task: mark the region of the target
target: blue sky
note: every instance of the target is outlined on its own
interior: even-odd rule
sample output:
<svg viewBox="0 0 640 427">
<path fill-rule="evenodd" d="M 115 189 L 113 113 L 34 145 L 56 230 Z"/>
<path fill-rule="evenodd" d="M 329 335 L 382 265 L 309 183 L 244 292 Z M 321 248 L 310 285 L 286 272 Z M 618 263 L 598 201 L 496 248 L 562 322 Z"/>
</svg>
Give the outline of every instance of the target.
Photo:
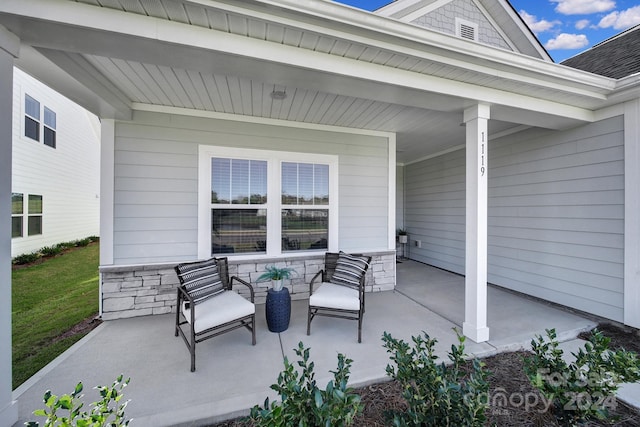
<svg viewBox="0 0 640 427">
<path fill-rule="evenodd" d="M 622 31 L 640 23 L 640 0 L 510 0 L 511 3 L 536 35 L 556 62 L 560 62 Z M 390 2 L 390 0 L 336 0 L 336 1 L 367 10 L 374 10 Z"/>
</svg>

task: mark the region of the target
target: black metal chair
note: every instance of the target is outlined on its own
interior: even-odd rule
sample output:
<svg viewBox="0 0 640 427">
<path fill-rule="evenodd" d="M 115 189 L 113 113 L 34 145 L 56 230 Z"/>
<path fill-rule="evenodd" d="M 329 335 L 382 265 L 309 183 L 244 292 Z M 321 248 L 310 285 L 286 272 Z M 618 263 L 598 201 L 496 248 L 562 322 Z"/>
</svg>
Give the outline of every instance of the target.
<svg viewBox="0 0 640 427">
<path fill-rule="evenodd" d="M 354 320 L 358 321 L 358 342 L 361 342 L 362 321 L 365 310 L 365 283 L 366 273 L 372 258 L 360 255 L 342 253 L 325 253 L 325 267 L 317 273 L 310 282 L 307 330 L 307 335 L 310 335 L 311 322 L 315 316 L 323 316 Z M 319 287 L 314 290 L 315 283 L 321 283 Z"/>
<path fill-rule="evenodd" d="M 191 372 L 195 371 L 195 356 L 196 344 L 205 340 L 242 327 L 247 328 L 252 334 L 252 344 L 256 345 L 254 291 L 251 285 L 245 281 L 235 276 L 229 278 L 227 258 L 212 258 L 208 260 L 179 264 L 175 268 L 180 284 L 177 290 L 177 298 L 175 336 L 181 335 L 191 354 Z M 249 288 L 250 296 L 250 301 L 232 290 L 235 281 Z M 185 325 L 186 333 L 181 327 Z"/>
</svg>

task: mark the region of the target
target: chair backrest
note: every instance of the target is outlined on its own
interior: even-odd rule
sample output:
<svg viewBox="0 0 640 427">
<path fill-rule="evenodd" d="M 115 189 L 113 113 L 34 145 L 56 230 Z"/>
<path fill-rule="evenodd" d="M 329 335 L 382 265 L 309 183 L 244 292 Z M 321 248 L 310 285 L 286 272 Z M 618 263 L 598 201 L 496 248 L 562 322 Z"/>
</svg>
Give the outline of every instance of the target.
<svg viewBox="0 0 640 427">
<path fill-rule="evenodd" d="M 223 257 L 221 258 L 216 258 L 216 262 L 218 267 L 219 274 L 225 290 L 231 290 L 232 288 L 229 276 L 228 261 L 228 257 Z"/>
<path fill-rule="evenodd" d="M 325 255 L 325 266 L 323 274 L 323 282 L 330 282 L 336 269 L 337 262 L 339 258 L 340 253 L 336 253 L 327 252 Z M 363 287 L 364 283 L 366 272 L 371 262 L 371 256 L 367 257 L 367 263 L 364 268 L 364 272 L 360 280 L 360 286 Z M 351 254 L 350 255 L 358 256 L 360 257 L 364 255 L 360 254 Z"/>
<path fill-rule="evenodd" d="M 196 304 L 205 300 L 223 290 L 231 290 L 231 284 L 229 278 L 227 257 L 223 258 L 213 258 L 206 260 L 179 264 L 175 268 L 176 273 L 180 283 L 180 287 L 193 298 Z M 213 269 L 214 264 L 217 268 Z M 217 270 L 217 274 L 213 272 Z"/>
<path fill-rule="evenodd" d="M 335 253 L 327 252 L 325 255 L 325 263 L 323 277 L 323 282 L 330 282 L 331 279 L 335 271 L 336 266 L 339 255 L 339 253 Z"/>
</svg>

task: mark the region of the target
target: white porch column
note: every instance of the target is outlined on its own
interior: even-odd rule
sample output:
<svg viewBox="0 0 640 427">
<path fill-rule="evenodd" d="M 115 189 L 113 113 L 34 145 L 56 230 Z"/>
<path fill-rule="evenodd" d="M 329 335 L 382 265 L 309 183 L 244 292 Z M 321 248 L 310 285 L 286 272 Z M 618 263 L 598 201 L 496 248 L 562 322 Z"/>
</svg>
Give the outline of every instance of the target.
<svg viewBox="0 0 640 427">
<path fill-rule="evenodd" d="M 115 171 L 115 121 L 111 119 L 101 119 L 101 148 L 100 183 L 100 266 L 112 265 L 114 261 L 114 223 Z M 103 315 L 103 305 L 102 274 L 100 274 L 99 281 L 99 315 Z"/>
<path fill-rule="evenodd" d="M 11 277 L 11 220 L 12 167 L 13 68 L 14 60 L 18 55 L 19 47 L 19 39 L 4 27 L 0 25 L 0 219 L 0 280 L 0 427 L 11 427 L 18 419 L 18 405 L 12 398 L 12 321 L 11 314 L 12 310 Z"/>
<path fill-rule="evenodd" d="M 626 102 L 624 112 L 625 192 L 625 203 L 624 224 L 625 230 L 624 243 L 624 323 L 640 329 L 640 193 L 638 186 L 640 179 L 640 100 Z"/>
<path fill-rule="evenodd" d="M 476 342 L 483 342 L 489 340 L 489 329 L 487 325 L 487 202 L 488 165 L 487 161 L 488 137 L 487 127 L 490 114 L 490 106 L 482 104 L 468 108 L 464 112 L 464 121 L 466 125 L 466 235 L 465 258 L 465 320 L 463 324 L 463 334 Z"/>
</svg>

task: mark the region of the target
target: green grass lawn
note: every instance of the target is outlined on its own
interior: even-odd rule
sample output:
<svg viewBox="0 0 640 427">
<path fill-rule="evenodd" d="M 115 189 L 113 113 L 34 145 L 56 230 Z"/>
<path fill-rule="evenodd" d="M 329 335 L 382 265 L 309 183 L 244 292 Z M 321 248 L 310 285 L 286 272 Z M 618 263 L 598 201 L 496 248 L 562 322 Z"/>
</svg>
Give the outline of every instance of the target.
<svg viewBox="0 0 640 427">
<path fill-rule="evenodd" d="M 56 339 L 86 318 L 94 316 L 98 313 L 99 285 L 98 267 L 99 259 L 99 245 L 95 243 L 88 246 L 75 249 L 60 256 L 47 259 L 42 263 L 12 271 L 12 327 L 13 385 L 14 389 L 21 384 L 86 334 L 75 335 L 61 339 Z"/>
</svg>

